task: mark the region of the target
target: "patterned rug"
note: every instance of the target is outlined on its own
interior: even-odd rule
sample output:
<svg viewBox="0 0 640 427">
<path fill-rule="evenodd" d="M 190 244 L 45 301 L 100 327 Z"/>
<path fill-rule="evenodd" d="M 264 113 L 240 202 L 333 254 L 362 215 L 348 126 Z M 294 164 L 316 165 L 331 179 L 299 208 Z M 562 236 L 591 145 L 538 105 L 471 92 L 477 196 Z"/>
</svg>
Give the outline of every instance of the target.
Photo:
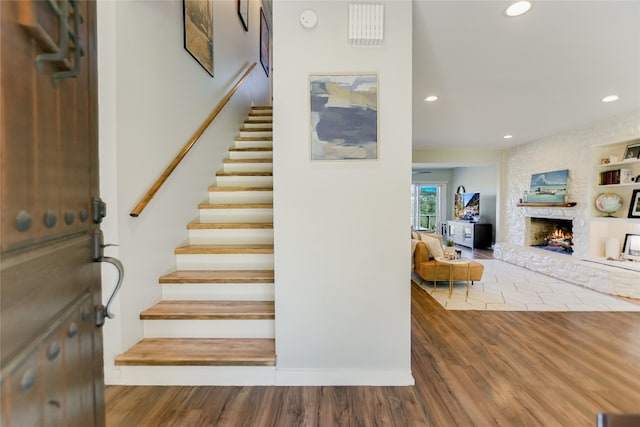
<svg viewBox="0 0 640 427">
<path fill-rule="evenodd" d="M 469 286 L 469 297 L 465 298 L 466 282 L 455 282 L 451 298 L 449 298 L 449 282 L 437 282 L 436 291 L 432 281 L 423 281 L 413 272 L 412 280 L 444 307 L 450 310 L 533 311 L 640 311 L 640 300 L 632 303 L 619 298 L 604 294 L 498 260 L 479 260 L 485 267 L 482 280 Z"/>
</svg>

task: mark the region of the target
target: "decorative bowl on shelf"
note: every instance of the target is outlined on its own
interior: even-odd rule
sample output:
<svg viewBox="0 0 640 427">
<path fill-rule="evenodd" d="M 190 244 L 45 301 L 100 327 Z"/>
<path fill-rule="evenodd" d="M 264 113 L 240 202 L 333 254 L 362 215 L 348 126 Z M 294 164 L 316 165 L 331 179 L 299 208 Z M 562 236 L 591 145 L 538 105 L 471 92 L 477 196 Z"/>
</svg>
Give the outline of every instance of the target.
<svg viewBox="0 0 640 427">
<path fill-rule="evenodd" d="M 610 217 L 614 216 L 612 214 L 619 210 L 623 204 L 623 199 L 618 195 L 614 193 L 602 193 L 597 196 L 595 200 L 595 207 L 601 212 L 607 214 L 606 216 Z"/>
</svg>

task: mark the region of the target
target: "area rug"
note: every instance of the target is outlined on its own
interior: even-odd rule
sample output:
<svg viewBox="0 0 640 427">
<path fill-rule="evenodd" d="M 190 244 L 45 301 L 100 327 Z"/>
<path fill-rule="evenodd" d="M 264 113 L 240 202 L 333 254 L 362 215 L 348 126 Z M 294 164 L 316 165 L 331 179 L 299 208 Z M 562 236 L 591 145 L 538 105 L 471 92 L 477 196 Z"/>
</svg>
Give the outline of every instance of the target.
<svg viewBox="0 0 640 427">
<path fill-rule="evenodd" d="M 480 260 L 485 267 L 482 280 L 474 282 L 469 288 L 469 295 L 466 299 L 466 282 L 455 282 L 451 298 L 449 298 L 449 282 L 438 282 L 435 291 L 433 281 L 422 281 L 414 272 L 412 280 L 444 307 L 449 310 L 527 311 L 640 311 L 640 300 L 637 305 L 609 295 L 604 294 L 498 260 Z"/>
</svg>

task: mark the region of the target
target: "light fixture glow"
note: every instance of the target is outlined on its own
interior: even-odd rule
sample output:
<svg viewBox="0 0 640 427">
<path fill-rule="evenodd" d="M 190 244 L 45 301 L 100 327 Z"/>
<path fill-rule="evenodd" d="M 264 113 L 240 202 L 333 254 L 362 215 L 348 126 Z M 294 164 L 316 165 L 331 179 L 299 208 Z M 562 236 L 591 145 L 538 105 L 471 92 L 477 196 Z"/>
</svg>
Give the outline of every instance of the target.
<svg viewBox="0 0 640 427">
<path fill-rule="evenodd" d="M 513 136 L 508 134 L 506 136 L 505 134 L 503 138 L 505 139 L 509 139 L 513 138 Z"/>
<path fill-rule="evenodd" d="M 434 95 L 430 95 L 425 98 L 424 101 L 429 102 L 434 102 L 439 99 L 438 96 Z"/>
<path fill-rule="evenodd" d="M 605 96 L 601 101 L 606 103 L 616 101 L 619 99 L 619 96 L 615 95 L 608 95 L 610 96 Z"/>
<path fill-rule="evenodd" d="M 517 1 L 509 6 L 506 10 L 506 15 L 510 17 L 514 17 L 519 16 L 525 13 L 530 10 L 531 6 L 531 2 L 527 1 Z"/>
</svg>

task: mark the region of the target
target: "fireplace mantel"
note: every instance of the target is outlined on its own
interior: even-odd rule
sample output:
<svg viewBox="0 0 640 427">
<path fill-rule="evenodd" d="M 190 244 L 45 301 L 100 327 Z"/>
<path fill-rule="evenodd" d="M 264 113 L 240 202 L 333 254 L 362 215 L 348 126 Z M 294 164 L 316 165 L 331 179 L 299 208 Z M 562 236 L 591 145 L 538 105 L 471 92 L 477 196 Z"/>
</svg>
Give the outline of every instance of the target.
<svg viewBox="0 0 640 427">
<path fill-rule="evenodd" d="M 575 207 L 577 203 L 576 202 L 556 203 L 529 202 L 525 203 L 517 203 L 516 206 L 523 207 Z"/>
</svg>

